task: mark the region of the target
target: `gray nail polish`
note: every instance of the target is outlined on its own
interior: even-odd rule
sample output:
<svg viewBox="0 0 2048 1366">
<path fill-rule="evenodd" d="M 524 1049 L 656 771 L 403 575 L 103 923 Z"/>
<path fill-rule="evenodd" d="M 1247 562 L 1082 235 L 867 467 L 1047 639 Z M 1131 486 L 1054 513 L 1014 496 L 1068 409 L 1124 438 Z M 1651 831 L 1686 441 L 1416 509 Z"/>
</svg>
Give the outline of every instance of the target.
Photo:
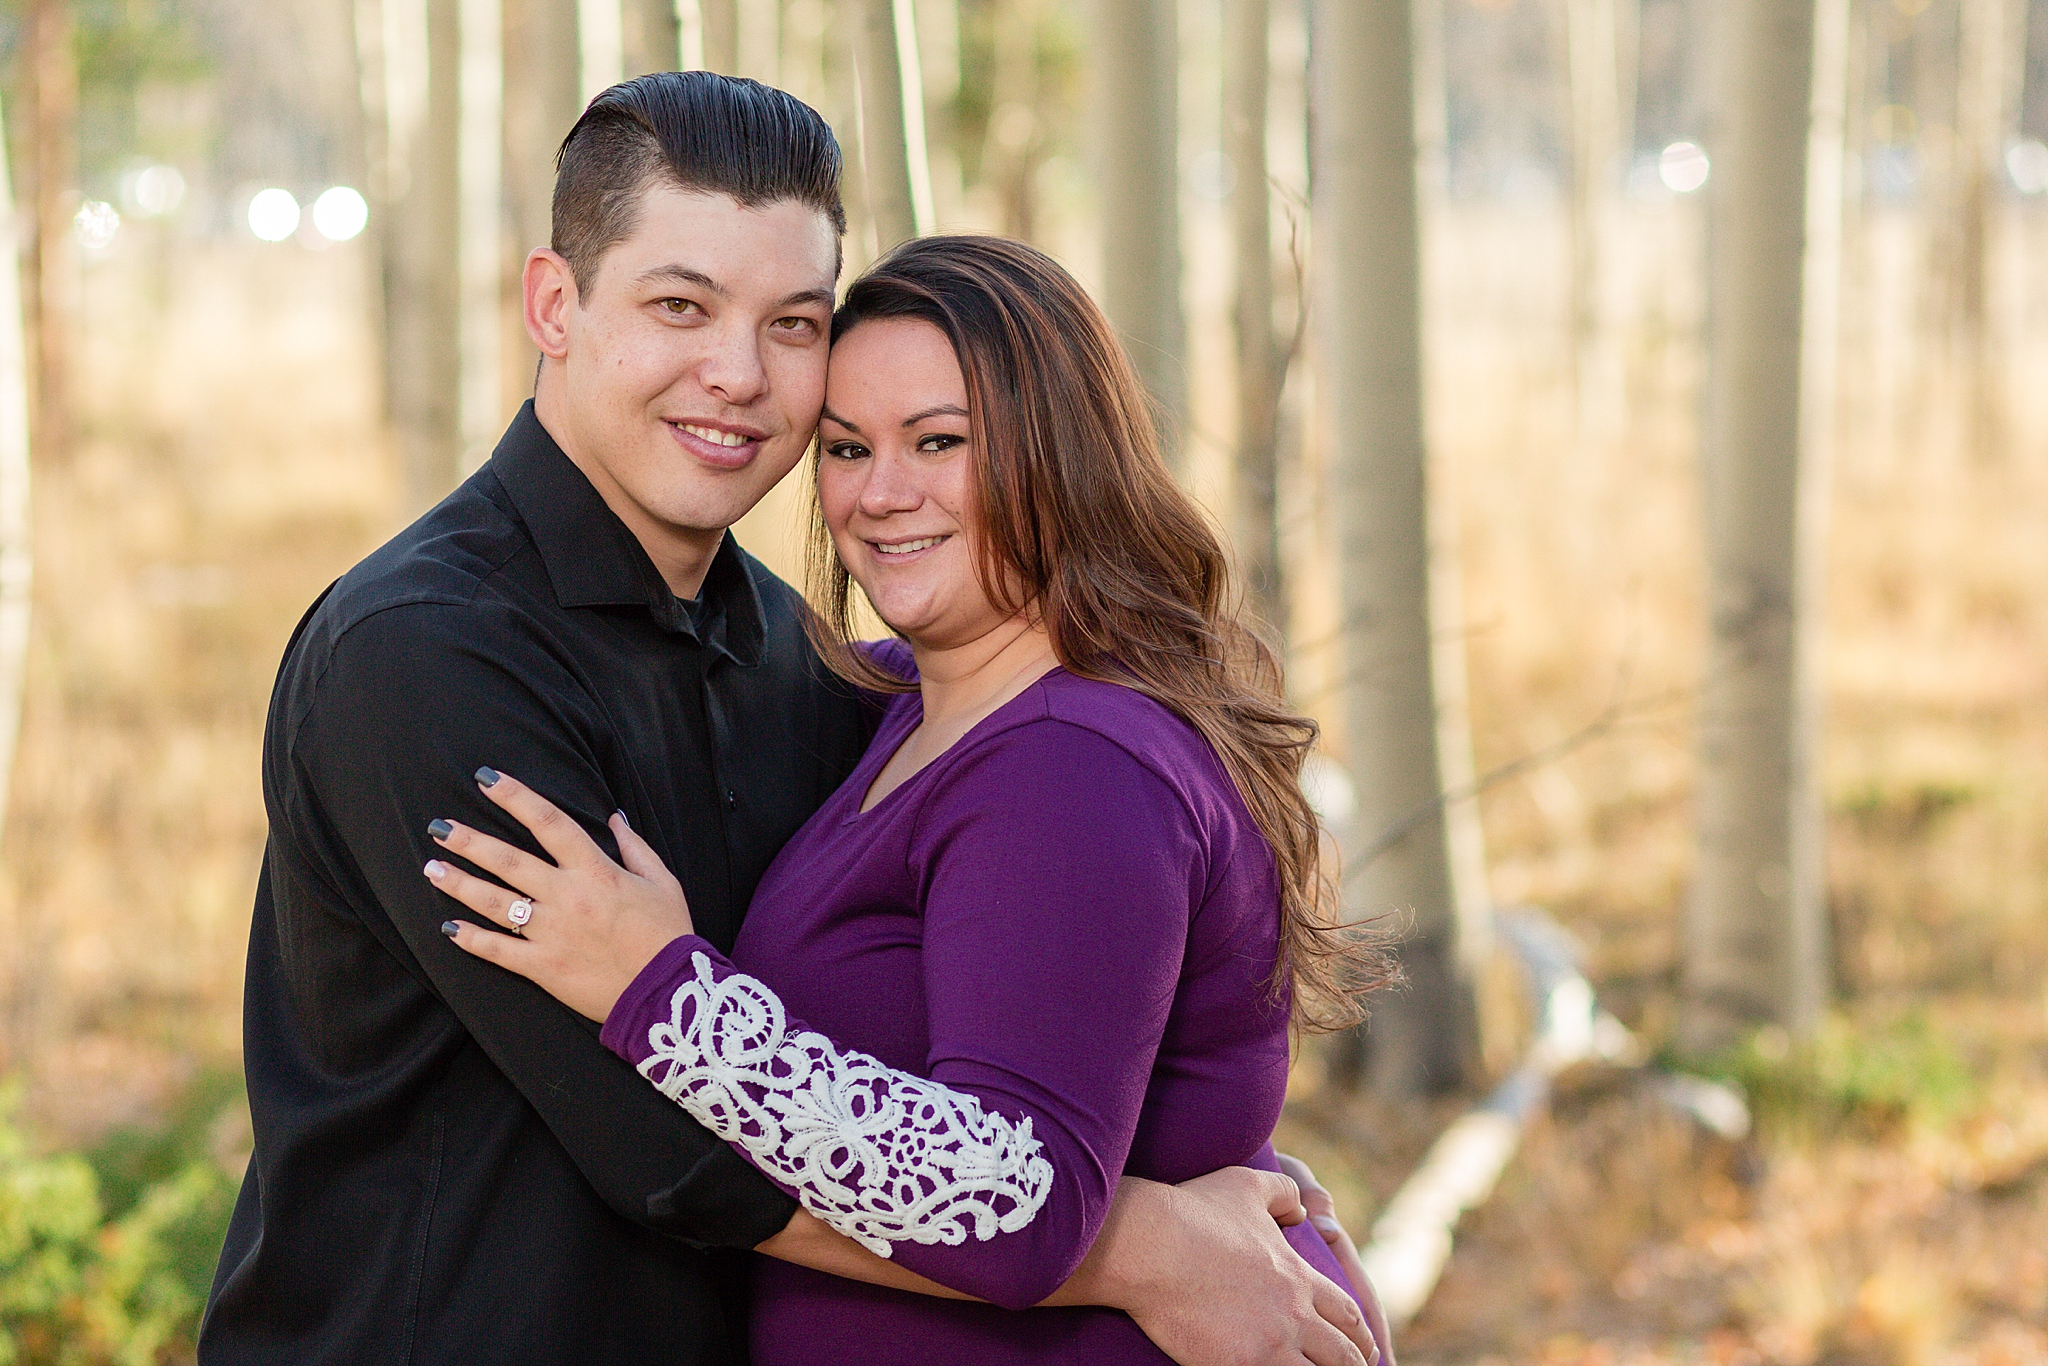
<svg viewBox="0 0 2048 1366">
<path fill-rule="evenodd" d="M 493 787 L 499 781 L 500 775 L 497 771 L 488 766 L 480 766 L 475 773 L 475 780 L 482 786 L 486 788 Z"/>
<path fill-rule="evenodd" d="M 623 810 L 622 808 L 614 813 L 623 825 L 630 827 L 630 821 Z"/>
<path fill-rule="evenodd" d="M 459 934 L 459 922 L 451 920 L 443 923 L 440 928 L 444 935 L 452 939 Z"/>
<path fill-rule="evenodd" d="M 453 833 L 453 825 L 445 819 L 437 818 L 428 824 L 427 828 L 430 836 L 438 840 L 445 839 Z"/>
</svg>

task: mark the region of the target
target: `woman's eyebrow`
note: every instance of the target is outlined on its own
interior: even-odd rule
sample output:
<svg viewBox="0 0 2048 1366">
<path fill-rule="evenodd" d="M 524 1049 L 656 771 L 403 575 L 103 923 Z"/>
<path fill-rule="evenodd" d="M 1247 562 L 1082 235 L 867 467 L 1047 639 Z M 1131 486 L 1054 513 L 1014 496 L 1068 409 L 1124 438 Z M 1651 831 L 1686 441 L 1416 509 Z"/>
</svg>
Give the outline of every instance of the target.
<svg viewBox="0 0 2048 1366">
<path fill-rule="evenodd" d="M 821 408 L 820 421 L 830 421 L 856 434 L 860 433 L 860 427 L 835 413 L 829 406 Z"/>
<path fill-rule="evenodd" d="M 906 418 L 902 425 L 906 428 L 913 426 L 937 416 L 957 416 L 965 418 L 969 416 L 967 410 L 957 405 L 945 403 L 921 411 Z"/>
</svg>

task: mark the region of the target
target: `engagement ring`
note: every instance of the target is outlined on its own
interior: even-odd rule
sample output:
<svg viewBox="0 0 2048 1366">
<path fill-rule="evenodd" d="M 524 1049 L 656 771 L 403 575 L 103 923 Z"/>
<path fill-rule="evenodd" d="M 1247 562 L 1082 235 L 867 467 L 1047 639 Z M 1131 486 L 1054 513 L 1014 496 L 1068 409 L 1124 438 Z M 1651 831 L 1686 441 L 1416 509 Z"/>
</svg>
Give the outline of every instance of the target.
<svg viewBox="0 0 2048 1366">
<path fill-rule="evenodd" d="M 507 918 L 514 927 L 523 927 L 528 924 L 532 917 L 534 908 L 532 902 L 525 898 L 520 898 L 511 903 L 507 911 Z"/>
</svg>

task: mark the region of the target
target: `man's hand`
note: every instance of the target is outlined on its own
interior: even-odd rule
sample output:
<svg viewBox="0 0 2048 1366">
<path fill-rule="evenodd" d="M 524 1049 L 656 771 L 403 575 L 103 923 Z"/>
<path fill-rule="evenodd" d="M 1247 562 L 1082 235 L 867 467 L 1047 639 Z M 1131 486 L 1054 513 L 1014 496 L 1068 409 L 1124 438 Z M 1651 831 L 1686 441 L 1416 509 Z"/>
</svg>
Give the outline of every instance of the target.
<svg viewBox="0 0 2048 1366">
<path fill-rule="evenodd" d="M 1368 1325 L 1381 1350 L 1380 1366 L 1395 1366 L 1391 1333 L 1384 1309 L 1366 1273 L 1350 1236 L 1336 1217 L 1334 1200 L 1329 1191 L 1322 1187 L 1306 1164 L 1287 1154 L 1281 1153 L 1276 1156 L 1283 1173 L 1295 1181 L 1309 1220 L 1333 1251 L 1343 1272 L 1363 1301 Z"/>
<path fill-rule="evenodd" d="M 1125 1176 L 1102 1230 L 1080 1270 L 1047 1304 L 1101 1304 L 1124 1309 L 1156 1345 L 1184 1366 L 1378 1366 L 1381 1353 L 1357 1305 L 1343 1290 L 1306 1263 L 1283 1238 L 1278 1225 L 1300 1223 L 1307 1215 L 1292 1178 L 1245 1168 L 1228 1168 L 1174 1187 Z"/>
</svg>

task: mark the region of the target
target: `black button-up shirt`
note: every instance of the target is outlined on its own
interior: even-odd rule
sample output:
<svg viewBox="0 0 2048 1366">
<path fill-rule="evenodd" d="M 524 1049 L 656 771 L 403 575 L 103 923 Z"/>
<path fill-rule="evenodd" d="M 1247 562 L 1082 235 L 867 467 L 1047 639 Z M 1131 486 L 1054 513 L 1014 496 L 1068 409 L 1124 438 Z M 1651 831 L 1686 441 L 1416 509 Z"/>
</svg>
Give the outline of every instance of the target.
<svg viewBox="0 0 2048 1366">
<path fill-rule="evenodd" d="M 474 788 L 470 774 L 485 763 L 515 774 L 576 816 L 615 854 L 604 820 L 620 808 L 684 882 L 698 932 L 729 948 L 754 887 L 778 849 L 855 765 L 873 723 L 853 692 L 828 676 L 804 638 L 796 594 L 726 538 L 695 609 L 674 597 L 641 547 L 542 427 L 528 404 L 481 472 L 333 586 L 302 621 L 286 653 L 269 712 L 262 771 L 270 832 L 255 908 L 247 972 L 244 1049 L 256 1143 L 215 1280 L 198 1354 L 207 1366 L 235 1363 L 694 1363 L 744 1360 L 738 1254 L 786 1224 L 794 1203 L 596 1042 L 595 1027 L 523 980 L 464 954 L 437 931 L 458 908 L 423 879 L 430 819 L 447 815 L 536 847 Z"/>
</svg>

